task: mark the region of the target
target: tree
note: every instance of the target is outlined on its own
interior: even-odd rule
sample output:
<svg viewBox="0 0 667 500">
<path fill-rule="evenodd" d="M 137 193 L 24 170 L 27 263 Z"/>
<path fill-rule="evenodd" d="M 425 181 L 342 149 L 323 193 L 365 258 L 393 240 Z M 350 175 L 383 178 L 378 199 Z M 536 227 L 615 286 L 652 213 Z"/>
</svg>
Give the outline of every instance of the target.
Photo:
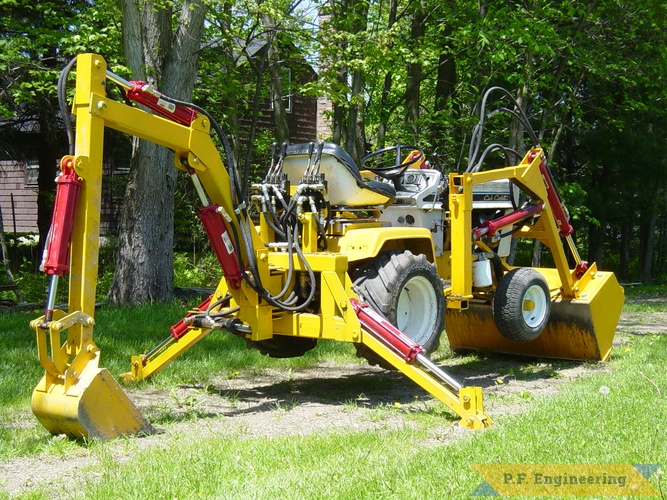
<svg viewBox="0 0 667 500">
<path fill-rule="evenodd" d="M 289 140 L 289 131 L 287 120 L 283 87 L 283 74 L 277 32 L 278 27 L 275 18 L 268 12 L 262 13 L 262 24 L 266 38 L 267 44 L 267 49 L 268 69 L 270 77 L 271 98 L 274 110 L 274 116 L 276 127 L 276 140 L 280 144 Z"/>
<path fill-rule="evenodd" d="M 328 18 L 322 25 L 320 42 L 322 65 L 321 76 L 327 80 L 328 92 L 333 102 L 333 141 L 342 144 L 355 161 L 359 162 L 365 153 L 365 120 L 364 80 L 368 71 L 364 64 L 364 59 L 369 3 L 364 0 L 332 0 L 323 9 Z"/>
<path fill-rule="evenodd" d="M 38 229 L 40 242 L 44 242 L 50 225 L 55 187 L 54 181 L 59 158 L 67 153 L 67 143 L 56 97 L 56 84 L 59 72 L 77 53 L 84 50 L 103 52 L 112 63 L 116 63 L 119 47 L 115 43 L 119 33 L 118 25 L 113 22 L 113 8 L 109 0 L 100 0 L 91 5 L 84 0 L 42 1 L 17 0 L 13 2 L 3 2 L 0 12 L 0 155 L 9 159 L 26 161 L 37 160 L 39 164 L 38 185 Z"/>
<path fill-rule="evenodd" d="M 407 111 L 407 121 L 410 126 L 411 143 L 415 144 L 419 142 L 420 138 L 420 130 L 419 123 L 421 102 L 420 97 L 421 84 L 423 77 L 422 73 L 423 65 L 420 55 L 420 48 L 422 45 L 426 30 L 427 16 L 425 10 L 425 1 L 421 0 L 415 3 L 415 7 L 411 17 L 410 35 L 411 55 L 407 65 L 407 76 L 405 96 L 405 103 Z"/>
<path fill-rule="evenodd" d="M 113 282 L 109 297 L 112 302 L 134 304 L 149 301 L 161 301 L 173 297 L 173 228 L 175 173 L 172 153 L 161 146 L 135 139 L 128 183 L 119 226 L 119 241 Z M 195 82 L 198 55 L 206 10 L 204 0 L 184 0 L 180 2 L 142 2 L 138 0 L 121 1 L 124 53 L 134 77 L 148 82 L 169 96 L 182 100 L 190 100 Z"/>
</svg>

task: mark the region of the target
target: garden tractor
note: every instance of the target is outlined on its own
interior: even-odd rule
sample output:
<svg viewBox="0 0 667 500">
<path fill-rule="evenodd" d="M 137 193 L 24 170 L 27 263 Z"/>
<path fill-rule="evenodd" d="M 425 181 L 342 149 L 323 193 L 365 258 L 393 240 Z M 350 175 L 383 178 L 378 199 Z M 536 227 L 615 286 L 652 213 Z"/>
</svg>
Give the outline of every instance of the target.
<svg viewBox="0 0 667 500">
<path fill-rule="evenodd" d="M 176 167 L 188 173 L 200 202 L 198 215 L 221 267 L 222 277 L 213 294 L 177 322 L 158 345 L 131 359 L 130 372 L 120 375 L 126 384 L 151 377 L 211 332 L 221 329 L 243 338 L 249 347 L 273 357 L 301 356 L 322 340 L 351 342 L 370 363 L 399 370 L 457 414 L 466 428 L 484 428 L 492 422 L 483 409 L 481 388 L 463 385 L 428 357 L 437 348 L 444 329 L 452 351 L 475 350 L 574 360 L 608 360 L 625 294 L 613 275 L 581 260 L 572 239 L 572 228 L 553 181 L 544 154 L 519 107 L 504 109 L 526 127 L 534 145 L 524 156 L 495 143 L 483 149 L 486 101 L 492 91 L 511 99 L 511 94 L 496 88 L 484 94 L 479 122 L 473 132 L 467 169 L 447 174 L 431 166 L 419 147 L 400 145 L 370 153 L 358 166 L 340 146 L 327 142 L 276 145 L 264 180 L 243 186 L 225 135 L 215 120 L 199 106 L 170 98 L 144 82 L 128 81 L 108 71 L 101 55 L 81 54 L 63 70 L 58 87 L 70 137 L 70 153 L 61 160 L 53 218 L 42 265 L 50 280 L 44 315 L 30 323 L 37 335 L 38 358 L 46 373 L 32 395 L 32 409 L 38 420 L 53 434 L 102 439 L 152 432 L 152 428 L 107 369 L 99 367 L 100 350 L 93 338 L 99 242 L 104 131 L 107 127 L 172 149 Z M 554 268 L 515 267 L 509 264 L 511 241 L 517 238 L 537 239 L 550 249 Z M 65 98 L 68 73 L 76 63 L 76 86 L 72 111 L 77 119 L 72 130 Z M 69 274 L 68 310 L 55 309 L 58 279 Z M 487 169 L 487 157 L 499 151 L 507 166 Z M 122 88 L 124 100 L 111 97 L 106 85 Z M 212 135 L 217 135 L 223 155 L 218 150 Z"/>
</svg>

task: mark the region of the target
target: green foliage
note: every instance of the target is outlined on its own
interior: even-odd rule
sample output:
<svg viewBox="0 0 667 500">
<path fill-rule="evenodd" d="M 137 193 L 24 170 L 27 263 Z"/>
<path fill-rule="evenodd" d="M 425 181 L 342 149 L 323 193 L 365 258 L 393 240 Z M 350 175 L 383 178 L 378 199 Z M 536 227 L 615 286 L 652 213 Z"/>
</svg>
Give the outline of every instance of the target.
<svg viewBox="0 0 667 500">
<path fill-rule="evenodd" d="M 216 287 L 221 277 L 221 273 L 220 266 L 217 259 L 213 253 L 208 253 L 198 256 L 194 253 L 176 252 L 174 258 L 174 282 L 176 287 Z"/>
<path fill-rule="evenodd" d="M 330 97 L 335 107 L 331 117 L 339 126 L 335 139 L 344 141 L 350 111 L 358 109 L 363 113 L 363 141 L 369 145 L 418 142 L 427 152 L 437 151 L 448 170 L 465 164 L 471 127 L 478 120 L 478 102 L 483 89 L 500 84 L 522 98 L 522 103 L 549 154 L 555 176 L 578 233 L 577 240 L 589 258 L 602 259 L 627 279 L 656 279 L 667 274 L 667 206 L 661 202 L 667 189 L 667 161 L 662 150 L 667 132 L 666 43 L 662 20 L 667 17 L 664 2 L 619 0 L 611 2 L 552 0 L 537 2 L 478 2 L 470 0 L 408 2 L 397 0 L 395 13 L 388 2 L 339 0 L 322 5 L 322 12 L 332 17 L 319 29 L 314 29 L 317 17 L 303 5 L 280 0 L 209 3 L 194 99 L 216 117 L 230 137 L 235 158 L 241 165 L 250 149 L 250 179 L 262 176 L 273 137 L 260 132 L 249 145 L 246 129 L 253 116 L 254 98 L 269 99 L 266 68 L 257 50 L 267 37 L 262 28 L 262 15 L 270 15 L 275 20 L 284 62 L 305 56 L 318 71 L 318 80 L 294 91 Z M 0 115 L 18 122 L 46 106 L 48 116 L 55 117 L 54 96 L 58 70 L 78 51 L 99 51 L 110 61 L 113 70 L 128 76 L 121 57 L 119 17 L 115 1 L 105 0 L 92 3 L 79 0 L 37 2 L 18 0 L 2 3 L 0 36 Z M 176 200 L 176 248 L 197 257 L 208 250 L 206 240 L 193 213 L 198 201 L 188 186 Z M 420 65 L 419 97 L 420 113 L 414 124 L 407 121 L 408 65 Z M 516 139 L 507 123 L 494 122 L 489 128 L 488 140 L 505 144 Z M 424 36 L 413 35 L 413 22 L 421 10 L 428 13 L 423 22 Z M 362 90 L 352 89 L 352 75 L 361 74 Z M 444 77 L 448 93 L 438 94 Z M 440 73 L 447 64 L 451 74 Z"/>
<path fill-rule="evenodd" d="M 45 98 L 53 98 L 56 94 L 56 82 L 59 71 L 71 57 L 82 51 L 93 51 L 103 53 L 113 64 L 120 51 L 120 29 L 115 1 L 107 0 L 96 1 L 92 4 L 81 0 L 31 2 L 26 0 L 17 0 L 13 2 L 4 2 L 0 10 L 3 20 L 0 30 L 0 76 L 5 84 L 0 96 L 5 117 L 12 117 L 21 110 L 21 106 L 37 104 Z"/>
</svg>

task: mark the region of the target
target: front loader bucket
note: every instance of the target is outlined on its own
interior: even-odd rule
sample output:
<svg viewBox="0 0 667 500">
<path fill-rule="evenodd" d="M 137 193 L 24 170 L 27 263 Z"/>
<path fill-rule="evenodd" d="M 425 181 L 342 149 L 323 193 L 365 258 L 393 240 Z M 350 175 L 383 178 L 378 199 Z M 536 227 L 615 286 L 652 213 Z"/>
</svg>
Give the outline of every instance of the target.
<svg viewBox="0 0 667 500">
<path fill-rule="evenodd" d="M 527 342 L 519 342 L 510 340 L 501 335 L 494 321 L 492 307 L 488 305 L 471 304 L 468 309 L 461 311 L 448 309 L 446 316 L 446 330 L 452 350 L 464 350 L 471 349 L 540 357 L 579 360 L 609 360 L 614 335 L 624 302 L 624 293 L 613 273 L 592 270 L 590 279 L 581 280 L 581 289 L 577 291 L 577 298 L 569 299 L 558 297 L 552 300 L 550 319 L 546 327 L 537 339 Z M 545 276 L 552 292 L 560 289 L 561 283 L 556 269 L 541 269 L 536 269 Z"/>
<path fill-rule="evenodd" d="M 32 395 L 32 411 L 43 426 L 54 435 L 63 434 L 76 438 L 96 438 L 104 440 L 112 439 L 122 435 L 149 434 L 154 430 L 127 396 L 107 369 L 88 365 L 74 384 L 65 389 L 65 385 L 61 383 L 47 383 L 48 375 L 44 376 Z"/>
</svg>

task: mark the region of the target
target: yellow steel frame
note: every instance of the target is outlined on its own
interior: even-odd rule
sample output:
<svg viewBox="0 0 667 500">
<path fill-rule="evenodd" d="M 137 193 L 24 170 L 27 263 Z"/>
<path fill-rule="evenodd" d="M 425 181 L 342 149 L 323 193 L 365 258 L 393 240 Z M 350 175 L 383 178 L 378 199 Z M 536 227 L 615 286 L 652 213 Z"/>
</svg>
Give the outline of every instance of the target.
<svg viewBox="0 0 667 500">
<path fill-rule="evenodd" d="M 104 128 L 108 127 L 167 147 L 174 151 L 176 167 L 194 169 L 211 202 L 222 207 L 235 227 L 239 226 L 230 195 L 230 179 L 210 136 L 211 125 L 206 117 L 199 115 L 190 126 L 182 125 L 108 98 L 105 92 L 106 64 L 101 56 L 85 53 L 77 58 L 77 77 L 74 111 L 76 115 L 76 150 L 73 158 L 75 173 L 83 179 L 72 242 L 69 299 L 69 315 L 55 310 L 53 321 L 46 325 L 43 317 L 31 322 L 37 334 L 38 355 L 46 373 L 33 398 L 33 410 L 43 424 L 54 433 L 65 432 L 74 436 L 96 436 L 108 438 L 115 435 L 149 431 L 150 427 L 106 371 L 98 368 L 99 350 L 93 341 L 94 309 L 98 259 Z M 275 334 L 364 343 L 391 362 L 433 395 L 464 417 L 464 425 L 479 427 L 489 422 L 482 409 L 480 391 L 475 388 L 463 388 L 460 395 L 455 394 L 417 367 L 405 363 L 369 335 L 364 334 L 349 301 L 355 294 L 347 271 L 350 258 L 356 260 L 370 258 L 384 249 L 406 245 L 406 237 L 418 252 L 433 256 L 433 247 L 428 231 L 375 228 L 370 232 L 358 229 L 332 242 L 333 248 L 338 245 L 340 252 L 318 252 L 316 223 L 313 214 L 305 213 L 300 216 L 304 228 L 302 234 L 303 249 L 309 264 L 320 280 L 321 314 L 283 312 L 264 302 L 246 282 L 238 289 L 228 288 L 223 278 L 216 292 L 216 298 L 231 294 L 230 306 L 239 306 L 238 318 L 250 329 L 249 339 L 256 341 L 270 338 Z M 122 376 L 127 381 L 139 380 L 153 375 L 212 331 L 204 328 L 191 327 L 180 339 L 167 342 L 163 350 L 150 359 L 139 356 L 133 358 L 130 372 Z M 289 262 L 286 254 L 268 250 L 264 245 L 271 233 L 264 221 L 260 226 L 261 233 L 251 227 L 252 246 L 255 250 L 261 279 L 274 293 L 281 289 Z M 292 263 L 297 272 L 305 269 L 295 256 Z M 122 414 L 116 420 L 102 424 L 109 415 Z M 60 334 L 68 330 L 67 340 L 61 345 Z M 75 409 L 69 410 L 66 401 L 73 401 Z M 86 390 L 94 386 L 96 391 Z"/>
<path fill-rule="evenodd" d="M 547 197 L 547 186 L 540 170 L 540 163 L 544 161 L 544 153 L 537 147 L 529 152 L 518 166 L 475 173 L 450 174 L 449 211 L 446 215 L 451 226 L 451 288 L 445 291 L 448 307 L 446 320 L 449 342 L 453 349 L 478 349 L 516 354 L 567 359 L 608 360 L 616 326 L 624 301 L 624 294 L 613 273 L 599 271 L 594 263 L 586 270 L 570 269 L 554 215 Z M 551 312 L 549 321 L 538 338 L 529 342 L 518 342 L 507 339 L 497 330 L 490 305 L 493 295 L 478 292 L 473 298 L 472 262 L 474 245 L 488 252 L 488 247 L 481 241 L 472 241 L 473 185 L 500 179 L 509 179 L 531 197 L 533 202 L 543 204 L 543 212 L 533 225 L 525 225 L 514 237 L 538 239 L 550 249 L 556 269 L 546 268 L 537 269 L 545 278 L 551 291 Z M 506 271 L 512 267 L 503 262 Z M 474 298 L 487 300 L 484 304 Z"/>
<path fill-rule="evenodd" d="M 469 301 L 472 297 L 472 263 L 473 257 L 471 236 L 472 232 L 473 185 L 496 180 L 508 179 L 515 183 L 533 198 L 533 203 L 543 203 L 542 215 L 532 229 L 522 231 L 522 237 L 539 239 L 551 250 L 562 285 L 562 296 L 573 299 L 581 288 L 576 286 L 577 276 L 569 268 L 564 248 L 561 243 L 557 225 L 551 207 L 547 201 L 546 185 L 539 168 L 540 163 L 545 161 L 543 150 L 536 148 L 525 155 L 521 163 L 517 166 L 474 173 L 450 174 L 449 212 L 447 216 L 451 224 L 451 260 L 452 264 L 451 293 L 448 297 L 448 308 L 453 309 L 466 309 Z"/>
</svg>

